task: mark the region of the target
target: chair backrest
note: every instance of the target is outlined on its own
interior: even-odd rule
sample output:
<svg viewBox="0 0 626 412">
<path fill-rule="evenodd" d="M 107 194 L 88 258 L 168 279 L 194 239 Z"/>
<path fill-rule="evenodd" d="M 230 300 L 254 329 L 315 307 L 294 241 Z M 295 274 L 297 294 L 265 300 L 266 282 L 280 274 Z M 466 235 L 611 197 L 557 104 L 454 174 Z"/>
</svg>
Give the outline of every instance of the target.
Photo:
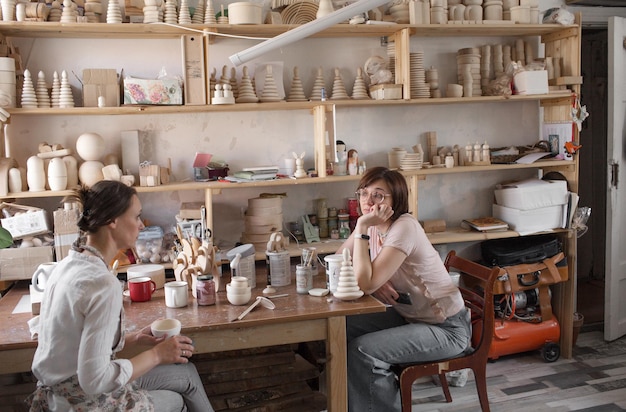
<svg viewBox="0 0 626 412">
<path fill-rule="evenodd" d="M 487 358 L 494 332 L 495 325 L 494 298 L 493 292 L 496 279 L 501 271 L 499 267 L 489 268 L 458 256 L 452 251 L 446 256 L 445 265 L 448 271 L 458 271 L 460 275 L 459 286 L 467 308 L 471 311 L 473 330 L 473 356 Z"/>
</svg>

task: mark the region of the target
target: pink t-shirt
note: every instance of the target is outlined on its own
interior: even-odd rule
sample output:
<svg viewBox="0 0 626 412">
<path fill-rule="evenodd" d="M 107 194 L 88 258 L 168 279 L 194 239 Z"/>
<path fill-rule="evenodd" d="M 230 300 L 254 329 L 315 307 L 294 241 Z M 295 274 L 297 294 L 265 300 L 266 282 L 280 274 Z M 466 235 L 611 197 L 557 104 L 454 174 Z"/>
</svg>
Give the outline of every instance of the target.
<svg viewBox="0 0 626 412">
<path fill-rule="evenodd" d="M 369 227 L 369 233 L 371 237 L 370 248 L 371 259 L 375 260 L 377 256 L 384 247 L 394 247 L 405 254 L 406 258 L 390 280 L 395 289 L 399 292 L 410 293 L 412 305 L 398 304 L 393 307 L 410 322 L 423 322 L 433 324 L 441 323 L 447 318 L 457 313 L 465 306 L 459 290 L 453 283 L 437 251 L 432 246 L 419 222 L 411 214 L 403 214 L 392 224 L 388 233 L 381 245 L 376 227 Z"/>
</svg>

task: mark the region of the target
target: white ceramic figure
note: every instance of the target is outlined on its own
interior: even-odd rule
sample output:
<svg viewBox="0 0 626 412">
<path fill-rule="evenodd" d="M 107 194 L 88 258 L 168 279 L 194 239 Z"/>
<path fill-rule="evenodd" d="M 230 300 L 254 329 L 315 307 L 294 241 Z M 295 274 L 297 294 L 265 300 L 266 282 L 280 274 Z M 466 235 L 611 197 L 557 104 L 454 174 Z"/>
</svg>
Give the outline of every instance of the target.
<svg viewBox="0 0 626 412">
<path fill-rule="evenodd" d="M 50 96 L 48 93 L 48 87 L 46 82 L 45 75 L 43 71 L 39 71 L 37 85 L 36 90 L 37 104 L 38 108 L 51 108 L 51 101 Z"/>
<path fill-rule="evenodd" d="M 89 133 L 84 133 L 79 136 L 76 142 L 76 150 L 79 155 L 83 160 L 90 161 L 98 160 L 102 158 L 104 153 L 105 145 L 104 139 L 100 135 L 96 133 L 88 132 Z"/>
<path fill-rule="evenodd" d="M 58 157 L 50 159 L 48 166 L 48 183 L 50 190 L 54 191 L 65 190 L 67 187 L 67 169 L 65 164 L 62 158 Z"/>
<path fill-rule="evenodd" d="M 304 160 L 305 152 L 302 152 L 300 156 L 299 156 L 294 152 L 293 151 L 293 155 L 296 160 L 296 172 L 294 173 L 294 177 L 298 178 L 302 178 L 307 177 L 307 174 L 304 168 Z"/>
<path fill-rule="evenodd" d="M 30 192 L 44 191 L 45 189 L 46 179 L 44 167 L 44 160 L 35 155 L 28 158 L 27 163 L 27 179 L 29 190 Z"/>
</svg>

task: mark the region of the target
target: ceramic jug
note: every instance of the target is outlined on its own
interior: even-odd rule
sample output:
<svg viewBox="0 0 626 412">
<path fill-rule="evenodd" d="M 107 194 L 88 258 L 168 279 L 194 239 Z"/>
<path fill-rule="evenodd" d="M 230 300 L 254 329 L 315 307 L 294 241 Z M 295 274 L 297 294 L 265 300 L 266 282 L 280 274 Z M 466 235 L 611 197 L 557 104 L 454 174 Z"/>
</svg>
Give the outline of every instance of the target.
<svg viewBox="0 0 626 412">
<path fill-rule="evenodd" d="M 57 262 L 47 262 L 39 265 L 32 277 L 32 284 L 34 289 L 39 292 L 43 292 L 50 277 L 53 271 L 56 266 Z"/>
</svg>

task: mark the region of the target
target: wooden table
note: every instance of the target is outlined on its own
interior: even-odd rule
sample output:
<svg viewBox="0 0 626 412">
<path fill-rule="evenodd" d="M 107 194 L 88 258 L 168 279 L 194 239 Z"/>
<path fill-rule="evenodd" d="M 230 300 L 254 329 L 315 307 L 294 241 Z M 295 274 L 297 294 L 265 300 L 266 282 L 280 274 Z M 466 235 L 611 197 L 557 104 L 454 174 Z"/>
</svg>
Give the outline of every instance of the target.
<svg viewBox="0 0 626 412">
<path fill-rule="evenodd" d="M 124 297 L 127 331 L 135 331 L 147 325 L 159 318 L 177 318 L 183 323 L 182 333 L 193 338 L 197 353 L 207 353 L 312 341 L 326 341 L 326 358 L 328 411 L 347 411 L 347 371 L 345 319 L 347 315 L 385 311 L 385 307 L 371 296 L 365 296 L 353 302 L 343 302 L 330 296 L 318 297 L 296 294 L 293 278 L 292 285 L 277 288 L 277 294 L 288 293 L 287 297 L 273 299 L 277 309 L 272 310 L 258 306 L 241 321 L 232 322 L 247 306 L 234 306 L 227 302 L 225 291 L 218 292 L 216 305 L 199 307 L 190 294 L 188 307 L 172 309 L 165 306 L 163 290 L 158 290 L 149 302 L 135 303 Z M 29 313 L 11 314 L 22 295 L 28 294 L 27 285 L 17 285 L 0 300 L 0 374 L 30 371 L 32 360 L 36 347 L 36 341 L 30 338 L 27 321 L 33 316 Z M 260 295 L 265 285 L 265 270 L 258 274 L 257 288 L 253 290 L 253 297 Z M 315 286 L 320 287 L 324 284 L 323 271 L 315 277 Z"/>
</svg>

